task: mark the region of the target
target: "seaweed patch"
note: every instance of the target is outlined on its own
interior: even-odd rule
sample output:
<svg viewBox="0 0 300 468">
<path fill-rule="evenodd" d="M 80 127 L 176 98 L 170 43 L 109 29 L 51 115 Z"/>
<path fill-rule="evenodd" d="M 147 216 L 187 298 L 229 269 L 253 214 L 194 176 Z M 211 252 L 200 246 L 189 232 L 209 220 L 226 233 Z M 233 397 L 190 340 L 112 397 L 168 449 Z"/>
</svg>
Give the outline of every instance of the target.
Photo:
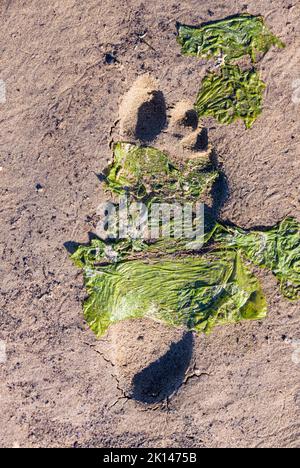
<svg viewBox="0 0 300 468">
<path fill-rule="evenodd" d="M 250 128 L 262 111 L 263 95 L 266 85 L 259 77 L 258 72 L 253 69 L 244 71 L 238 65 L 228 65 L 220 68 L 219 73 L 211 72 L 207 74 L 203 80 L 195 105 L 195 108 L 198 113 L 199 117 L 214 117 L 219 123 L 226 124 L 230 124 L 236 120 L 241 119 L 245 122 L 246 128 Z"/>
<path fill-rule="evenodd" d="M 182 54 L 194 56 L 207 59 L 214 57 L 223 57 L 226 64 L 247 55 L 251 57 L 252 62 L 255 63 L 259 55 L 265 55 L 273 45 L 280 48 L 284 48 L 284 43 L 272 33 L 266 25 L 263 17 L 246 14 L 242 14 L 216 21 L 203 24 L 197 27 L 180 24 L 177 25 L 178 35 L 178 41 L 182 48 Z"/>
<path fill-rule="evenodd" d="M 221 64 L 219 73 L 209 71 L 203 80 L 195 105 L 199 117 L 214 117 L 220 123 L 228 125 L 240 118 L 245 122 L 246 128 L 250 128 L 262 111 L 263 101 L 263 95 L 266 85 L 260 78 L 259 73 L 254 67 L 243 71 L 236 62 L 240 59 L 249 56 L 254 64 L 268 52 L 273 45 L 282 48 L 286 45 L 271 32 L 265 23 L 263 17 L 243 14 L 208 23 L 204 23 L 198 27 L 177 24 L 178 33 L 177 40 L 182 47 L 182 54 L 194 56 L 205 59 L 215 58 L 217 66 Z"/>
<path fill-rule="evenodd" d="M 173 326 L 181 326 L 193 331 L 210 333 L 214 326 L 247 320 L 262 319 L 267 315 L 267 302 L 260 284 L 251 269 L 250 264 L 266 268 L 272 271 L 280 283 L 282 293 L 289 299 L 294 300 L 300 298 L 300 224 L 292 218 L 288 218 L 275 227 L 264 230 L 247 231 L 212 220 L 204 226 L 204 241 L 200 248 L 195 247 L 189 237 L 156 239 L 133 238 L 112 240 L 94 239 L 90 245 L 80 246 L 72 256 L 74 263 L 83 270 L 88 297 L 84 304 L 85 319 L 97 336 L 103 335 L 111 324 L 124 320 L 144 317 L 160 321 Z M 190 172 L 185 168 L 183 173 L 173 165 L 166 154 L 154 148 L 118 142 L 115 147 L 115 159 L 106 172 L 106 188 L 113 193 L 122 194 L 126 193 L 131 201 L 142 200 L 150 207 L 154 201 L 167 200 L 178 201 L 198 199 L 203 191 L 211 188 L 212 183 L 218 176 L 218 170 L 207 160 L 206 165 Z M 185 180 L 186 188 L 181 187 Z"/>
</svg>

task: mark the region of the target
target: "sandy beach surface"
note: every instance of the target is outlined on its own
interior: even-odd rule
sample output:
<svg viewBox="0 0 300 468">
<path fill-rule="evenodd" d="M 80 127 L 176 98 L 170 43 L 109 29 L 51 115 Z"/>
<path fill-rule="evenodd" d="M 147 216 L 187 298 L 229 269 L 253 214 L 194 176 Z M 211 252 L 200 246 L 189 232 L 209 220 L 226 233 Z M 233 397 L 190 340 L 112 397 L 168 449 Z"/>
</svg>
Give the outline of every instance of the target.
<svg viewBox="0 0 300 468">
<path fill-rule="evenodd" d="M 114 327 L 103 340 L 97 340 L 84 321 L 82 307 L 85 292 L 82 274 L 73 266 L 66 248 L 70 242 L 88 242 L 88 233 L 96 231 L 98 205 L 105 199 L 98 177 L 112 155 L 109 145 L 122 98 L 138 76 L 147 73 L 157 79 L 169 109 L 182 99 L 194 100 L 208 66 L 206 62 L 181 55 L 176 39 L 176 21 L 194 25 L 247 11 L 252 14 L 263 14 L 270 29 L 287 44 L 284 50 L 272 48 L 257 66 L 267 84 L 263 113 L 248 131 L 240 121 L 225 128 L 212 120 L 206 122 L 210 142 L 214 147 L 228 183 L 228 196 L 220 208 L 220 218 L 246 228 L 273 225 L 290 214 L 300 220 L 299 186 L 300 58 L 300 4 L 295 0 L 222 1 L 210 0 L 165 1 L 115 0 L 69 0 L 49 2 L 45 0 L 1 0 L 0 77 L 6 88 L 0 103 L 0 256 L 1 286 L 0 309 L 0 447 L 300 447 L 300 323 L 299 302 L 292 303 L 283 298 L 275 278 L 267 271 L 258 271 L 269 305 L 268 318 L 262 322 L 249 322 L 217 328 L 211 335 L 192 335 L 146 320 Z M 166 387 L 164 401 L 147 403 L 126 395 L 126 382 L 134 376 L 137 389 L 149 376 L 149 367 Z"/>
</svg>

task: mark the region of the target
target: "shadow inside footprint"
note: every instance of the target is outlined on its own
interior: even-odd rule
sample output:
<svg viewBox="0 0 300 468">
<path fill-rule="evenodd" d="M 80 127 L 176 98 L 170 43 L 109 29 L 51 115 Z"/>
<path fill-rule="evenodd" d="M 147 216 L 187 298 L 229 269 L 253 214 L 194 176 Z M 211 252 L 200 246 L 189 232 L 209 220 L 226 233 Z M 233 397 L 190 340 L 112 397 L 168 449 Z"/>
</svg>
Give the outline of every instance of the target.
<svg viewBox="0 0 300 468">
<path fill-rule="evenodd" d="M 88 247 L 93 239 L 98 239 L 98 236 L 92 232 L 89 232 L 88 235 L 88 242 L 86 243 L 80 243 L 72 241 L 68 241 L 63 244 L 65 248 L 70 255 L 72 255 L 76 252 L 78 248 L 84 246 Z"/>
<path fill-rule="evenodd" d="M 209 142 L 208 136 L 208 132 L 206 128 L 203 128 L 199 133 L 195 142 L 194 149 L 196 151 L 201 151 L 205 150 L 208 146 Z"/>
<path fill-rule="evenodd" d="M 193 351 L 193 336 L 192 332 L 187 332 L 180 341 L 171 345 L 169 351 L 162 357 L 134 376 L 133 381 L 132 398 L 143 403 L 151 404 L 159 402 L 165 399 L 176 391 L 183 382 L 184 378 L 192 357 Z"/>
<path fill-rule="evenodd" d="M 136 138 L 145 143 L 149 142 L 155 139 L 160 133 L 165 126 L 167 121 L 166 108 L 166 104 L 163 93 L 160 91 L 154 91 L 152 99 L 142 104 L 139 109 L 138 112 L 135 134 Z"/>
</svg>

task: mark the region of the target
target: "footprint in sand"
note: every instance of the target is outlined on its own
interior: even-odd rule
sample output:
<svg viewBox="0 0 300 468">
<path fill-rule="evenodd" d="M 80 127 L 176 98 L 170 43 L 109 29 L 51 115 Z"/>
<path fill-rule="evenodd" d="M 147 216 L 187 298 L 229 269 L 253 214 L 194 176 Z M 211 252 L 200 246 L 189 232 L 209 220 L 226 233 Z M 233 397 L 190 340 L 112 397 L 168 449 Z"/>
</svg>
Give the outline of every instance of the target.
<svg viewBox="0 0 300 468">
<path fill-rule="evenodd" d="M 180 101 L 171 109 L 169 115 L 164 96 L 159 87 L 159 82 L 148 75 L 144 75 L 139 77 L 128 92 L 124 96 L 120 105 L 119 114 L 119 140 L 125 140 L 129 142 L 145 144 L 153 143 L 155 139 L 155 146 L 167 152 L 175 159 L 181 158 L 186 159 L 194 157 L 210 157 L 213 149 L 208 145 L 207 130 L 199 123 L 198 116 L 191 103 L 187 101 Z"/>
<path fill-rule="evenodd" d="M 111 358 L 120 387 L 126 396 L 141 402 L 151 404 L 164 400 L 176 392 L 189 374 L 193 365 L 193 334 L 180 329 L 170 327 L 152 320 L 141 319 L 120 322 L 110 328 L 109 335 L 111 339 Z M 155 139 L 155 147 L 167 152 L 174 161 L 189 159 L 197 157 L 212 158 L 212 149 L 208 143 L 207 130 L 200 125 L 197 114 L 194 110 L 192 104 L 186 101 L 178 102 L 169 112 L 163 94 L 159 88 L 159 83 L 147 74 L 138 78 L 132 87 L 124 96 L 120 106 L 118 134 L 113 135 L 114 140 L 142 144 L 152 144 Z"/>
</svg>

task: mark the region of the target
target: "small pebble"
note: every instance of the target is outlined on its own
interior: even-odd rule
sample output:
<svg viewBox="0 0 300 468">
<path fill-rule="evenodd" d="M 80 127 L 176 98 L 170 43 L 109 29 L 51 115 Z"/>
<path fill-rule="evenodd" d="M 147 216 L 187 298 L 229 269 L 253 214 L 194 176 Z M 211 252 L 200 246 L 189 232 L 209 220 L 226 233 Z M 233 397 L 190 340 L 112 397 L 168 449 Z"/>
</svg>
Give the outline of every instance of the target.
<svg viewBox="0 0 300 468">
<path fill-rule="evenodd" d="M 114 64 L 116 62 L 116 58 L 113 54 L 109 53 L 106 53 L 105 56 L 105 63 L 109 65 Z"/>
<path fill-rule="evenodd" d="M 42 185 L 38 183 L 38 185 L 37 183 L 35 187 L 36 191 L 37 192 L 43 192 L 44 189 L 43 189 Z"/>
</svg>

